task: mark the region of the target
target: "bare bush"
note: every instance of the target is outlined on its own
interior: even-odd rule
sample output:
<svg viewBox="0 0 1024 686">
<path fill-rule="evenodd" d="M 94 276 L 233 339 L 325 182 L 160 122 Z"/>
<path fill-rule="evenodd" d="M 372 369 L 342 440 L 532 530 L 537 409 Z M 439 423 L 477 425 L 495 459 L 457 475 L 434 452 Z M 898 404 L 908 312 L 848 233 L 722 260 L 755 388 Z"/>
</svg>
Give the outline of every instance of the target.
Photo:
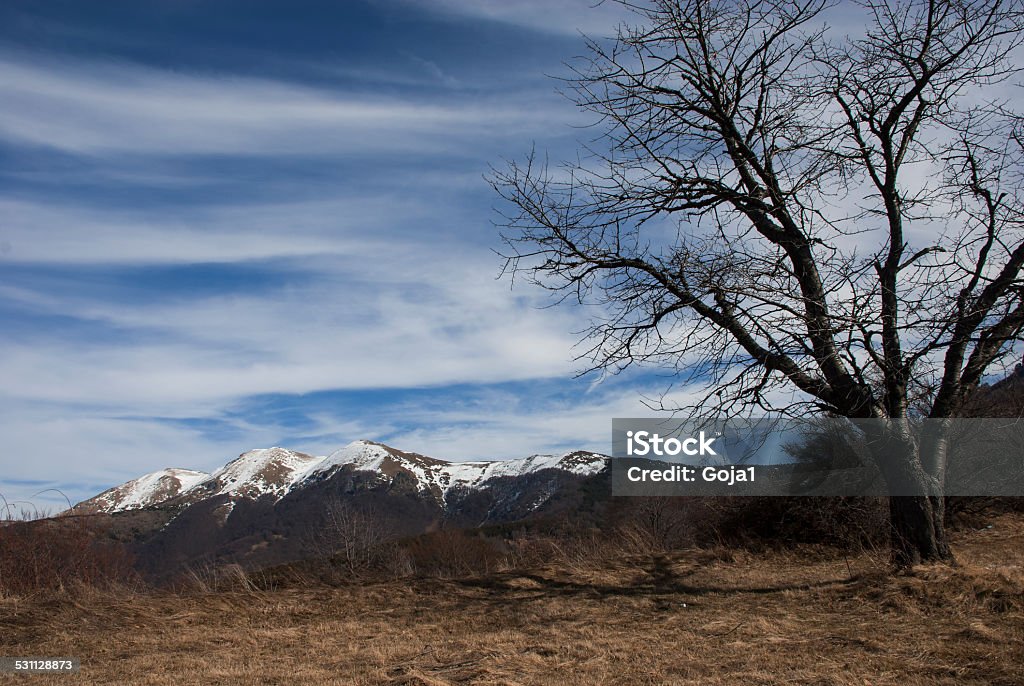
<svg viewBox="0 0 1024 686">
<path fill-rule="evenodd" d="M 0 524 L 0 593 L 12 595 L 59 591 L 69 591 L 86 587 L 107 587 L 138 583 L 139 579 L 133 568 L 131 556 L 122 544 L 106 537 L 102 527 L 86 518 L 65 517 L 28 521 L 5 521 Z"/>
<path fill-rule="evenodd" d="M 488 539 L 481 533 L 457 529 L 444 529 L 425 534 L 406 543 L 405 547 L 414 573 L 421 576 L 434 576 L 442 578 L 453 578 L 486 574 L 505 567 L 506 557 L 495 542 Z"/>
<path fill-rule="evenodd" d="M 411 572 L 410 564 L 397 544 L 397 536 L 387 517 L 377 511 L 360 507 L 346 500 L 336 499 L 325 508 L 322 526 L 311 533 L 308 538 L 311 547 L 321 559 L 329 560 L 338 577 L 333 581 L 359 580 L 374 576 L 401 576 Z"/>
</svg>

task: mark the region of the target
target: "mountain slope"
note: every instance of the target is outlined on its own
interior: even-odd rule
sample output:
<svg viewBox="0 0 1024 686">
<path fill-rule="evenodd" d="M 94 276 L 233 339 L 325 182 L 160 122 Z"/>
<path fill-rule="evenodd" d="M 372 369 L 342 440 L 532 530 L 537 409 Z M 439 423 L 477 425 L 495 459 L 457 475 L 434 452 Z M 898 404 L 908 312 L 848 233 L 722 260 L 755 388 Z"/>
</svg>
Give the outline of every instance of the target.
<svg viewBox="0 0 1024 686">
<path fill-rule="evenodd" d="M 210 477 L 207 473 L 187 469 L 169 468 L 147 474 L 110 489 L 73 507 L 72 512 L 79 514 L 106 513 L 118 512 L 157 506 L 186 492 Z"/>
<path fill-rule="evenodd" d="M 257 499 L 268 495 L 277 500 L 291 488 L 299 477 L 325 459 L 278 447 L 267 449 L 255 449 L 242 454 L 187 491 L 183 491 L 181 497 L 194 501 L 219 495 L 225 495 L 235 498 Z"/>
<path fill-rule="evenodd" d="M 393 478 L 401 472 L 413 477 L 420 491 L 431 493 L 442 502 L 446 502 L 451 489 L 480 489 L 493 479 L 521 477 L 546 470 L 554 470 L 581 476 L 593 475 L 604 468 L 607 458 L 602 455 L 581 451 L 572 452 L 561 455 L 535 455 L 521 459 L 498 461 L 449 462 L 399 450 L 372 441 L 361 440 L 351 443 L 315 465 L 301 477 L 296 487 L 326 478 L 344 467 L 353 470 L 379 473 L 383 478 Z"/>
</svg>

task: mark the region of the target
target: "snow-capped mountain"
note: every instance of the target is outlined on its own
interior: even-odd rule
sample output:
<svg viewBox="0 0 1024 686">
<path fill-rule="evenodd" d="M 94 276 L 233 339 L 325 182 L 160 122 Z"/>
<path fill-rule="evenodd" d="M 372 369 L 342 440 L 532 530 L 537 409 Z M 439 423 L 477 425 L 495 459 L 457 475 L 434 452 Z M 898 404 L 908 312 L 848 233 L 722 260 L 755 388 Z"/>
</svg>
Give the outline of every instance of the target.
<svg viewBox="0 0 1024 686">
<path fill-rule="evenodd" d="M 266 449 L 257 449 L 242 454 L 181 495 L 208 497 L 219 495 L 255 499 L 265 496 L 280 498 L 294 485 L 296 478 L 323 461 L 324 457 L 318 457 L 278 447 Z"/>
<path fill-rule="evenodd" d="M 443 507 L 452 491 L 472 491 L 484 488 L 498 479 L 523 477 L 548 470 L 583 477 L 595 474 L 605 467 L 607 457 L 594 453 L 579 451 L 558 455 L 534 455 L 523 459 L 455 463 L 400 450 L 368 440 L 357 440 L 326 457 L 318 457 L 278 447 L 248 451 L 211 474 L 181 469 L 169 469 L 149 474 L 109 490 L 74 507 L 74 511 L 111 513 L 166 504 L 180 507 L 223 495 L 229 501 L 266 499 L 276 502 L 286 495 L 330 479 L 339 472 L 364 474 L 380 482 L 388 482 L 400 476 L 410 481 L 414 491 L 434 499 Z"/>
<path fill-rule="evenodd" d="M 523 459 L 453 463 L 394 448 L 360 439 L 325 457 L 317 457 L 277 447 L 246 452 L 210 474 L 178 469 L 155 472 L 112 489 L 73 507 L 73 513 L 109 516 L 107 523 L 116 534 L 129 542 L 139 568 L 155 578 L 170 578 L 192 564 L 208 564 L 211 560 L 259 567 L 323 555 L 324 536 L 339 524 L 332 514 L 340 508 L 354 508 L 373 517 L 381 531 L 391 536 L 416 536 L 444 525 L 471 527 L 582 514 L 586 518 L 610 493 L 606 456 L 587 452 L 572 452 L 561 455 L 534 455 Z"/>
<path fill-rule="evenodd" d="M 75 506 L 74 511 L 82 513 L 116 512 L 143 508 L 157 505 L 188 491 L 212 476 L 204 472 L 174 468 L 169 468 L 147 474 L 110 489 Z"/>
<path fill-rule="evenodd" d="M 501 477 L 518 477 L 549 469 L 585 476 L 597 473 L 605 466 L 607 457 L 598 454 L 580 451 L 557 455 L 534 455 L 526 458 L 501 461 L 449 462 L 399 450 L 367 440 L 360 440 L 349 444 L 311 467 L 298 481 L 296 485 L 322 479 L 345 467 L 358 471 L 378 472 L 385 476 L 392 476 L 401 470 L 414 475 L 421 491 L 432 492 L 444 499 L 451 490 L 459 487 L 469 489 L 479 488 L 489 481 Z"/>
<path fill-rule="evenodd" d="M 449 463 L 414 453 L 402 451 L 383 444 L 365 440 L 357 440 L 328 456 L 309 468 L 296 482 L 295 486 L 325 478 L 345 467 L 355 471 L 378 472 L 383 476 L 392 477 L 398 470 L 403 469 L 415 475 L 424 489 L 428 487 L 434 482 L 433 475 Z"/>
</svg>

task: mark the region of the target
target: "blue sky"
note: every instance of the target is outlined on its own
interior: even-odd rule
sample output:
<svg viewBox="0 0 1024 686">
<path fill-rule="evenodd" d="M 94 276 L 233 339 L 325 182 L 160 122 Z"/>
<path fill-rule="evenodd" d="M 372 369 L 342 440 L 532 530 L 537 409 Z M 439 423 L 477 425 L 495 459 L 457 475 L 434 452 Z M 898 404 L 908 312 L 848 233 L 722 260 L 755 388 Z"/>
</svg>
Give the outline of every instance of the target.
<svg viewBox="0 0 1024 686">
<path fill-rule="evenodd" d="M 645 414 L 639 394 L 663 388 L 663 378 L 575 379 L 574 344 L 587 313 L 567 308 L 543 308 L 545 295 L 500 280 L 494 194 L 483 179 L 489 165 L 524 155 L 534 145 L 558 158 L 587 138 L 586 119 L 555 91 L 565 63 L 583 51 L 579 32 L 607 36 L 621 17 L 615 7 L 578 0 L 525 0 L 513 3 L 470 0 L 243 1 L 131 0 L 97 3 L 12 0 L 0 8 L 0 330 L 1 495 L 52 511 L 64 500 L 46 488 L 61 488 L 73 501 L 167 465 L 212 470 L 246 449 L 274 444 L 323 455 L 356 438 L 368 438 L 449 459 L 510 457 L 571 448 L 610 449 L 611 417 Z"/>
</svg>

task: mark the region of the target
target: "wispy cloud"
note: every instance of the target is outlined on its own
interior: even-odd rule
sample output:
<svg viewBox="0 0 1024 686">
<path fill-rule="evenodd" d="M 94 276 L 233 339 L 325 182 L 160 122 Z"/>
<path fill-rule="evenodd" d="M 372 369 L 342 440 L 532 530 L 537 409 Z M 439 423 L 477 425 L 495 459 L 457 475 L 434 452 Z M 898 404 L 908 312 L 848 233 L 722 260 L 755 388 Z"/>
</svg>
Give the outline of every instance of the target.
<svg viewBox="0 0 1024 686">
<path fill-rule="evenodd" d="M 267 204 L 254 202 L 223 205 L 175 207 L 158 212 L 148 209 L 93 208 L 79 204 L 52 204 L 0 198 L 0 214 L 5 218 L 0 228 L 0 239 L 7 245 L 0 262 L 64 264 L 126 264 L 209 263 L 319 255 L 363 255 L 372 244 L 381 247 L 385 240 L 375 238 L 385 224 L 402 223 L 422 214 L 415 198 L 390 195 L 378 198 L 364 197 Z"/>
<path fill-rule="evenodd" d="M 519 0 L 512 2 L 497 0 L 401 0 L 408 4 L 431 11 L 509 24 L 543 32 L 574 35 L 581 33 L 595 37 L 613 35 L 617 25 L 632 15 L 621 4 L 607 0 Z"/>
<path fill-rule="evenodd" d="M 442 284 L 357 284 L 351 273 L 343 280 L 322 282 L 261 297 L 224 296 L 166 304 L 139 302 L 84 302 L 64 297 L 53 313 L 101 324 L 110 332 L 110 339 L 93 342 L 75 340 L 73 323 L 68 338 L 1 344 L 0 373 L 5 379 L 4 395 L 31 399 L 121 407 L 134 406 L 143 411 L 160 413 L 170 405 L 232 399 L 256 393 L 300 393 L 333 388 L 397 388 L 472 382 L 490 382 L 571 374 L 571 338 L 565 317 L 513 301 L 498 287 L 488 288 L 465 273 Z M 124 343 L 116 341 L 117 332 L 135 332 Z"/>
<path fill-rule="evenodd" d="M 435 98 L 392 95 L 363 91 L 345 92 L 262 78 L 191 74 L 110 61 L 84 61 L 17 54 L 0 56 L 0 97 L 5 102 L 0 114 L 0 138 L 16 143 L 57 149 L 78 154 L 231 154 L 235 155 L 340 154 L 452 152 L 452 147 L 477 137 L 522 134 L 549 123 L 550 107 L 523 101 L 533 96 L 551 102 L 540 94 L 517 93 L 514 100 L 478 98 L 459 102 Z"/>
</svg>

